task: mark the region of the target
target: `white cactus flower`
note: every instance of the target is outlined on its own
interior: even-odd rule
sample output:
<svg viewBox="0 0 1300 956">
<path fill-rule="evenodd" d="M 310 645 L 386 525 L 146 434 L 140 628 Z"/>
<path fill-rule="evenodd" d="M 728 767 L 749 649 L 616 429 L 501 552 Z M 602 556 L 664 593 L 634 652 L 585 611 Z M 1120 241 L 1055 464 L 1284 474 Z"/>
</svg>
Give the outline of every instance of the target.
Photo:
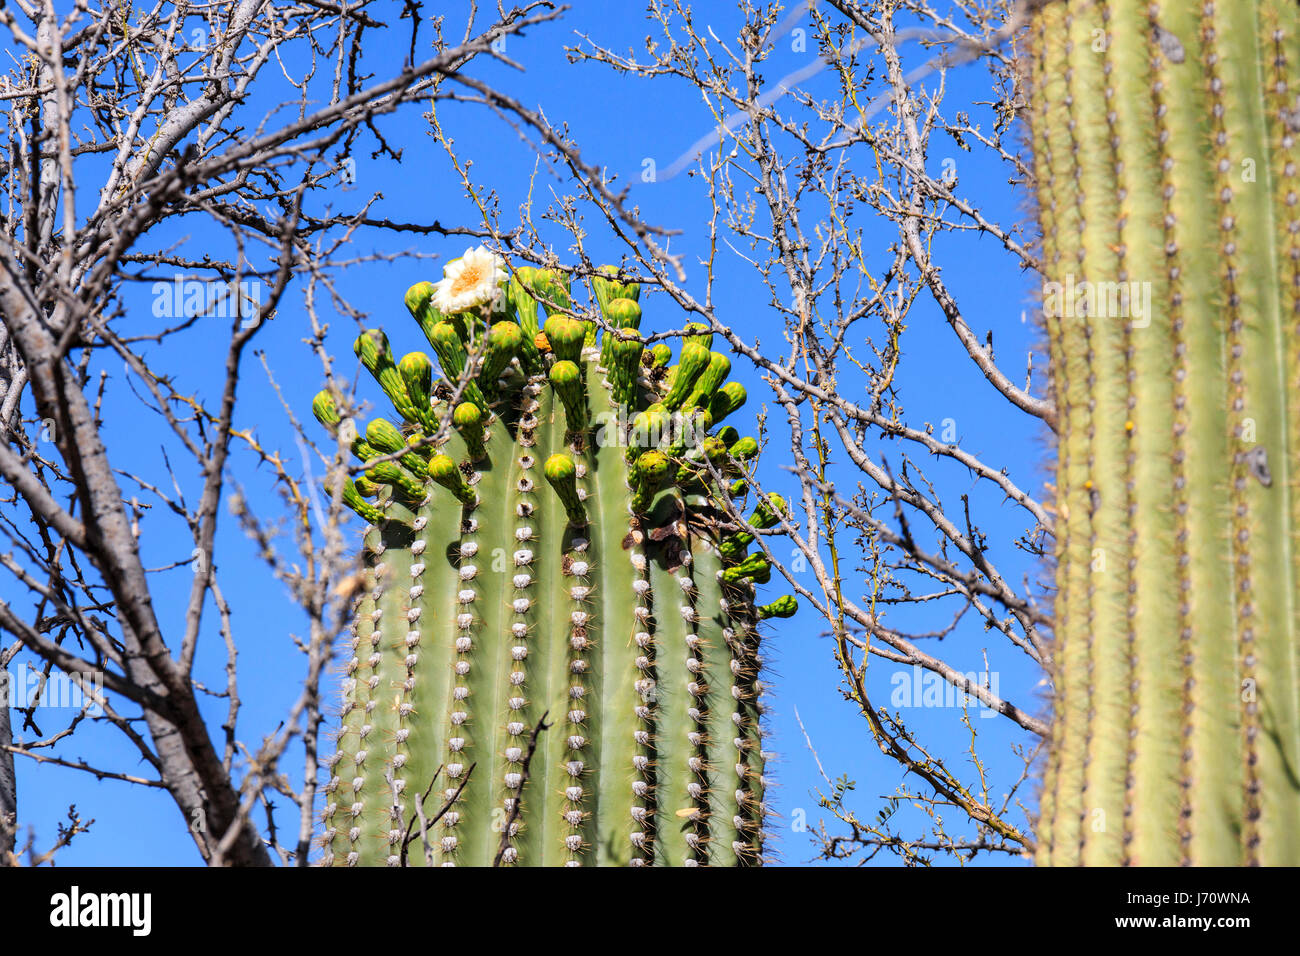
<svg viewBox="0 0 1300 956">
<path fill-rule="evenodd" d="M 508 276 L 504 261 L 481 245 L 476 249 L 467 249 L 462 257 L 447 264 L 444 270 L 444 278 L 434 285 L 433 304 L 440 311 L 449 315 L 473 310 L 482 306 L 497 308 L 504 293 L 503 288 Z"/>
</svg>

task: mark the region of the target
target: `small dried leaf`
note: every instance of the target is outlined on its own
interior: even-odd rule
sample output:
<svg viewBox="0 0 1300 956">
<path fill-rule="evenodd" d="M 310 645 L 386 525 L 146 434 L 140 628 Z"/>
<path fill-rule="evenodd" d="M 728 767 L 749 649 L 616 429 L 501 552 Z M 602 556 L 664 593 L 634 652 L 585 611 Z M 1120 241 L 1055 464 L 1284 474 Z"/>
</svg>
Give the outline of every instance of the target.
<svg viewBox="0 0 1300 956">
<path fill-rule="evenodd" d="M 660 542 L 671 537 L 676 536 L 680 537 L 677 522 L 652 529 L 649 533 L 650 539 L 655 542 Z"/>
</svg>

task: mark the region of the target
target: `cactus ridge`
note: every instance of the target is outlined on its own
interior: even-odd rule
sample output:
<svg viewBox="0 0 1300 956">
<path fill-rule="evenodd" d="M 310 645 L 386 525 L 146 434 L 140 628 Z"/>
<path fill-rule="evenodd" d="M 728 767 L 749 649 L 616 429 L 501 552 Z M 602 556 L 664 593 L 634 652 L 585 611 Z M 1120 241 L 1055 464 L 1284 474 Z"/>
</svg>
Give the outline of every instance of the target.
<svg viewBox="0 0 1300 956">
<path fill-rule="evenodd" d="M 1057 410 L 1053 723 L 1037 824 L 1037 861 L 1057 865 L 1296 865 L 1300 863 L 1300 484 L 1300 173 L 1295 138 L 1300 129 L 1300 8 L 1285 0 L 1073 0 L 1036 7 L 1024 50 L 1043 265 L 1050 385 Z"/>
<path fill-rule="evenodd" d="M 640 290 L 607 266 L 591 285 L 610 330 L 596 349 L 595 323 L 572 318 L 569 281 L 559 272 L 517 268 L 493 314 L 444 316 L 435 309 L 433 283 L 413 285 L 405 302 L 436 354 L 441 380 L 423 353 L 410 353 L 394 366 L 382 331 L 367 330 L 356 351 L 397 410 L 401 421 L 372 420 L 361 438 L 327 391 L 312 401 L 316 418 L 361 458 L 366 475 L 343 483 L 342 500 L 367 522 L 363 552 L 365 589 L 348 632 L 339 745 L 330 760 L 322 832 L 323 864 L 340 865 L 754 865 L 763 861 L 765 815 L 760 690 L 760 621 L 795 613 L 793 596 L 758 605 L 754 586 L 771 577 L 766 559 L 746 553 L 756 531 L 776 526 L 785 506 L 776 495 L 759 503 L 742 527 L 728 519 L 723 499 L 743 498 L 758 443 L 731 426 L 714 431 L 708 403 L 733 412 L 745 400 L 719 388 L 729 366 L 700 326 L 684 339 L 681 363 L 691 369 L 668 384 L 663 351 L 643 349 Z M 431 854 L 406 838 L 418 805 L 427 819 L 450 806 L 427 831 Z"/>
</svg>

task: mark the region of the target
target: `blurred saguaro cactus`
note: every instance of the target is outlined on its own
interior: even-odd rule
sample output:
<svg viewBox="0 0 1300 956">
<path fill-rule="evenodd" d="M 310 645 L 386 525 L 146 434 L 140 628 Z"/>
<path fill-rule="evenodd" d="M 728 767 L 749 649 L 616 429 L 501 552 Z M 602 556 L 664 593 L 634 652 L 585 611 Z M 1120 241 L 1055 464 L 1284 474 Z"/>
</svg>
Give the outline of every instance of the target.
<svg viewBox="0 0 1300 956">
<path fill-rule="evenodd" d="M 1300 169 L 1300 9 L 1289 0 L 1072 0 L 1030 4 L 1027 72 L 1053 390 L 1059 420 L 1053 724 L 1037 834 L 1037 860 L 1046 864 L 1300 864 L 1300 477 Z"/>
<path fill-rule="evenodd" d="M 355 351 L 390 399 L 401 421 L 372 420 L 364 429 L 342 417 L 331 392 L 318 394 L 313 411 L 367 466 L 363 477 L 343 482 L 340 494 L 371 526 L 365 534 L 365 581 L 347 655 L 343 716 L 324 808 L 326 864 L 754 865 L 762 860 L 764 807 L 758 674 L 761 620 L 794 613 L 793 597 L 756 606 L 753 587 L 771 575 L 762 555 L 745 555 L 755 533 L 776 523 L 785 503 L 771 495 L 758 502 L 746 528 L 735 525 L 723 500 L 742 504 L 757 443 L 721 421 L 745 402 L 743 387 L 721 387 L 730 365 L 701 327 L 687 328 L 677 365 L 666 368 L 667 348 L 644 349 L 638 285 L 621 283 L 612 268 L 592 282 L 606 330 L 597 345 L 597 322 L 576 317 L 566 274 L 522 267 L 507 281 L 503 261 L 481 248 L 448 265 L 443 282 L 412 286 L 405 301 L 437 356 L 441 379 L 424 353 L 394 356 L 382 331 L 364 331 Z"/>
</svg>

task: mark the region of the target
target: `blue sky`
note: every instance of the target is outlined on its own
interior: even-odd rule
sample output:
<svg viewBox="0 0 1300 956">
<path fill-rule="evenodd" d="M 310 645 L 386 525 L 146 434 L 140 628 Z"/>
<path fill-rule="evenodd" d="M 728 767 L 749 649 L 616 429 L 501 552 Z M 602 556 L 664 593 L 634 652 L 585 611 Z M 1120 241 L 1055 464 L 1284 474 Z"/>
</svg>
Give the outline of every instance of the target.
<svg viewBox="0 0 1300 956">
<path fill-rule="evenodd" d="M 698 93 L 682 82 L 625 78 L 593 64 L 569 64 L 563 52 L 581 30 L 605 46 L 643 52 L 642 38 L 657 30 L 636 4 L 577 1 L 563 19 L 509 39 L 505 52 L 527 72 L 481 60 L 468 71 L 568 126 L 586 156 L 633 185 L 632 198 L 646 220 L 682 231 L 671 247 L 686 254 L 690 290 L 702 295 L 706 191 L 697 177 L 642 183 L 647 158 L 663 169 L 712 124 Z M 867 820 L 902 780 L 898 764 L 880 754 L 864 723 L 843 699 L 823 621 L 807 612 L 773 627 L 768 638 L 773 799 L 777 815 L 773 847 L 787 864 L 805 863 L 814 853 L 806 835 L 789 829 L 800 810 L 812 826 L 822 815 L 812 794 L 822 783 L 795 718 L 796 709 L 831 777 L 847 774 L 858 783 L 851 805 Z M 909 423 L 952 421 L 965 448 L 1002 467 L 1022 486 L 1039 493 L 1046 446 L 1035 422 L 1012 408 L 983 380 L 932 304 L 923 301 L 912 314 L 899 383 Z M 46 845 L 70 802 L 97 822 L 58 857 L 63 865 L 192 865 L 199 859 L 167 795 L 18 758 L 21 818 Z M 251 743 L 271 732 L 298 692 L 304 662 L 288 638 L 304 622 L 224 509 L 216 560 L 240 649 L 242 711 L 239 737 Z M 417 109 L 377 120 L 386 137 L 403 148 L 401 165 L 357 151 L 355 186 L 315 200 L 347 211 L 380 191 L 371 215 L 479 226 L 478 215 Z M 991 328 L 1008 371 L 1017 379 L 1036 332 L 1022 319 L 1028 283 L 1012 258 L 991 239 L 939 242 L 935 255 L 977 335 Z M 442 261 L 361 264 L 337 276 L 339 292 L 384 327 L 399 353 L 426 345 L 402 305 L 402 292 L 415 281 L 439 278 L 442 262 L 464 252 L 465 239 L 416 240 L 364 232 L 356 237 L 357 254 L 415 251 L 440 255 Z M 534 172 L 535 156 L 514 131 L 477 105 L 450 105 L 440 115 L 476 182 L 498 190 L 503 225 L 513 226 Z M 109 360 L 104 434 L 113 462 L 166 484 L 161 451 L 182 463 L 174 443 L 142 415 L 124 370 Z M 301 285 L 293 286 L 256 342 L 297 414 L 305 420 L 322 376 L 304 343 Z M 988 650 L 1002 694 L 1031 710 L 1041 708 L 1040 676 L 1032 663 L 969 622 L 934 650 L 968 671 L 983 671 L 982 648 Z M 767 307 L 767 295 L 743 259 L 722 257 L 713 294 L 721 317 L 748 338 L 780 342 L 780 318 Z M 151 359 L 211 403 L 218 395 L 227 325 L 200 323 L 182 339 L 150 352 Z M 987 217 L 1007 223 L 1024 219 L 1023 199 L 1006 185 L 1007 171 L 983 155 L 962 152 L 937 139 L 927 162 L 933 171 L 955 159 L 963 197 L 976 197 Z M 301 476 L 301 453 L 255 353 L 245 354 L 238 428 L 254 428 L 263 445 L 279 448 Z M 1024 514 L 977 489 L 973 500 L 1007 578 L 1016 581 L 1039 570 L 1009 543 L 1027 527 Z M 913 707 L 903 711 L 910 727 L 968 780 L 967 732 L 954 708 Z M 1030 741 L 1002 718 L 973 718 L 996 797 L 1020 775 L 1009 745 Z M 93 760 L 129 774 L 145 770 L 112 730 L 85 727 L 59 754 Z M 144 523 L 145 567 L 161 567 L 190 557 L 185 529 L 155 508 Z M 181 629 L 191 572 L 183 567 L 153 575 L 154 598 L 166 634 Z M 279 505 L 269 477 L 240 449 L 231 468 L 253 507 L 273 514 Z M 377 71 L 395 70 L 405 50 L 405 35 L 368 32 L 366 57 Z M 948 103 L 987 98 L 988 77 L 974 64 L 949 75 Z M 220 687 L 225 653 L 210 612 L 197 670 L 205 681 Z M 332 353 L 350 372 L 356 323 L 325 305 Z M 694 3 L 697 25 L 734 38 L 740 22 L 731 3 Z M 166 235 L 193 249 L 221 249 L 230 239 L 195 219 L 193 233 L 174 226 Z M 777 490 L 791 487 L 778 430 L 760 473 Z M 649 294 L 643 328 L 664 329 L 682 321 L 662 297 Z M 810 55 L 784 45 L 765 70 L 770 79 L 808 64 Z M 876 659 L 868 677 L 876 701 L 887 704 L 896 667 Z M 594 258 L 617 258 L 619 251 L 599 222 L 591 220 L 586 243 Z M 897 231 L 883 221 L 868 237 L 867 263 L 879 265 Z M 765 385 L 739 360 L 731 373 L 750 389 L 745 417 L 757 412 Z M 946 502 L 971 489 L 970 476 L 939 470 L 934 475 Z M 142 331 L 155 327 L 147 288 L 141 288 L 126 322 Z M 540 202 L 569 188 L 541 170 L 533 184 Z M 905 833 L 923 836 L 924 817 L 904 807 L 896 818 Z M 0 578 L 0 598 L 26 610 L 31 599 Z M 285 97 L 273 79 L 253 91 L 263 107 Z M 210 700 L 205 711 L 218 738 L 225 704 Z M 181 470 L 178 477 L 192 501 L 201 477 Z M 93 196 L 95 168 L 87 164 L 80 189 Z M 283 769 L 300 774 L 300 753 L 293 750 Z M 56 728 L 63 714 L 49 712 L 42 730 Z M 365 384 L 362 391 L 378 406 L 379 390 Z M 879 449 L 896 461 L 897 448 L 885 442 Z M 451 35 L 459 32 L 459 14 L 450 14 Z M 836 472 L 851 488 L 854 471 Z M 280 826 L 297 825 L 286 809 Z M 557 233 L 556 253 L 569 257 Z M 919 619 L 899 613 L 899 626 Z M 960 831 L 956 812 L 945 821 Z"/>
</svg>

